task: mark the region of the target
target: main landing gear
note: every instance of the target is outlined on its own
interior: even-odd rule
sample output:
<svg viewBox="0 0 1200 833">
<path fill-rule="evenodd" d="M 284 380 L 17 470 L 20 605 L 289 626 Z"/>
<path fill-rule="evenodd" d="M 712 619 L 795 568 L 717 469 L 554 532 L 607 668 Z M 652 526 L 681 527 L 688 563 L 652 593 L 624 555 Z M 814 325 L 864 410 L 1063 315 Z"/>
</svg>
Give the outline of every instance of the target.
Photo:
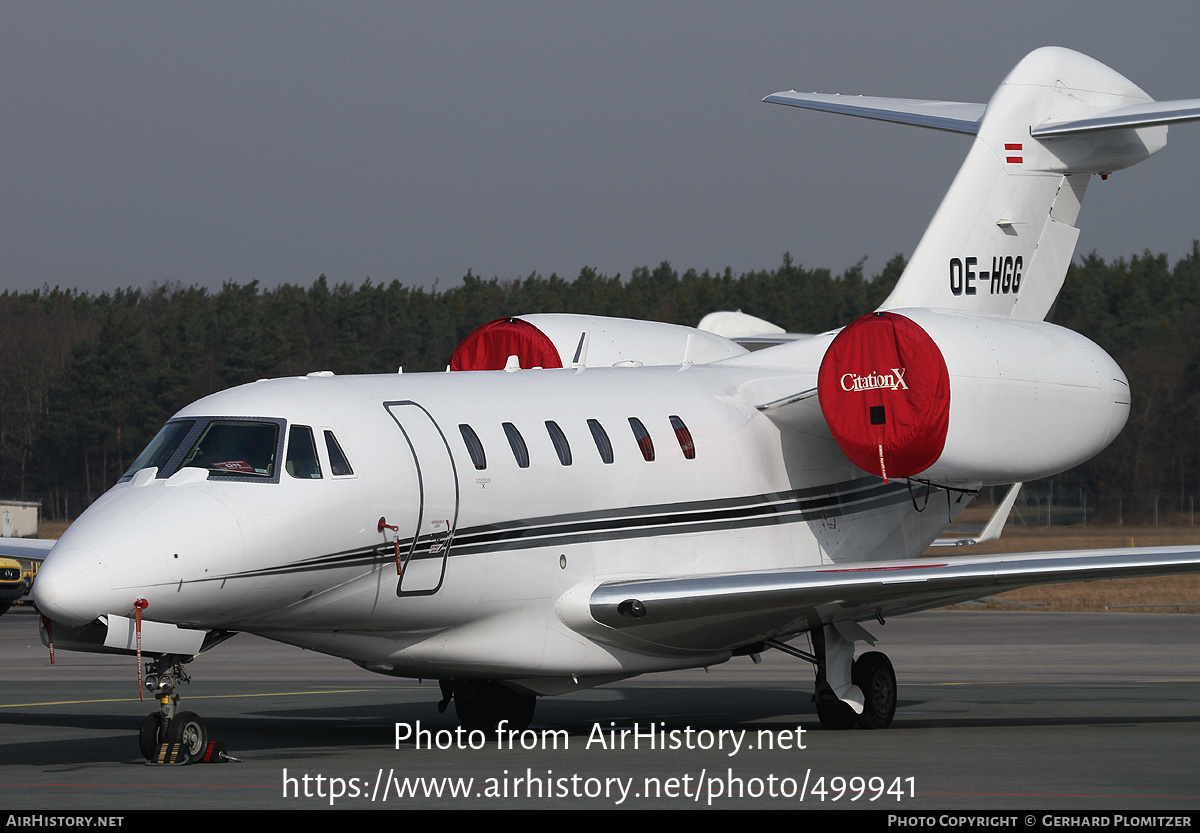
<svg viewBox="0 0 1200 833">
<path fill-rule="evenodd" d="M 443 713 L 452 698 L 459 722 L 463 729 L 489 732 L 497 728 L 503 721 L 507 721 L 506 728 L 517 731 L 525 730 L 532 720 L 536 705 L 536 696 L 511 689 L 498 682 L 489 680 L 439 680 L 443 697 L 438 706 L 439 713 Z"/>
<path fill-rule="evenodd" d="M 810 631 L 814 650 L 811 654 L 775 640 L 768 640 L 766 644 L 816 665 L 816 678 L 813 699 L 819 721 L 825 730 L 842 730 L 857 727 L 865 729 L 884 729 L 889 727 L 894 719 L 897 702 L 896 676 L 891 662 L 885 654 L 875 651 L 865 653 L 853 660 L 853 642 L 847 639 L 832 625 Z"/>
<path fill-rule="evenodd" d="M 204 721 L 195 712 L 179 710 L 178 685 L 191 681 L 182 666 L 192 658 L 171 654 L 158 656 L 147 665 L 145 683 L 146 688 L 159 703 L 159 708 L 147 716 L 143 722 L 138 737 L 140 751 L 147 760 L 157 760 L 162 744 L 179 745 L 186 762 L 202 759 L 208 747 L 208 733 Z"/>
</svg>

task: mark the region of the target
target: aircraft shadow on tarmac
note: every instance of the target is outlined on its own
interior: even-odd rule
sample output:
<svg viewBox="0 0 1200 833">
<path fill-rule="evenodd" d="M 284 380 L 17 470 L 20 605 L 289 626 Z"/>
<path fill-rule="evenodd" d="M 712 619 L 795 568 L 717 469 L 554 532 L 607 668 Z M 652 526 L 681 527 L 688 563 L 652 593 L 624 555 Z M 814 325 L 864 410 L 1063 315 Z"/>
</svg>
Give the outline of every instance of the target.
<svg viewBox="0 0 1200 833">
<path fill-rule="evenodd" d="M 1124 698 L 1125 685 L 1104 686 L 1084 683 L 1011 687 L 983 682 L 946 687 L 910 686 L 918 697 L 901 698 L 893 731 L 954 730 L 992 728 L 1108 727 L 1196 723 L 1196 717 L 1186 705 L 1194 699 L 1194 683 L 1163 683 L 1154 700 L 1158 713 L 1130 717 L 1131 704 Z M 648 684 L 624 689 L 613 687 L 545 701 L 532 730 L 565 730 L 572 740 L 586 738 L 598 723 L 604 730 L 663 723 L 665 729 L 732 729 L 788 731 L 802 724 L 806 730 L 822 731 L 808 692 L 796 688 L 712 685 L 660 688 Z M 263 762 L 318 757 L 359 747 L 374 750 L 388 748 L 395 723 L 421 723 L 422 729 L 452 731 L 456 725 L 452 712 L 440 715 L 432 702 L 364 702 L 351 695 L 332 693 L 344 702 L 329 708 L 302 703 L 241 710 L 210 708 L 210 737 L 226 744 L 231 754 Z M 0 727 L 78 730 L 73 736 L 20 741 L 0 746 L 0 762 L 64 771 L 97 763 L 144 764 L 133 739 L 143 712 L 130 708 L 128 714 L 91 714 L 74 711 L 5 711 L 0 714 Z M 388 696 L 387 688 L 367 693 L 368 697 Z M 235 702 L 218 697 L 212 703 Z"/>
</svg>

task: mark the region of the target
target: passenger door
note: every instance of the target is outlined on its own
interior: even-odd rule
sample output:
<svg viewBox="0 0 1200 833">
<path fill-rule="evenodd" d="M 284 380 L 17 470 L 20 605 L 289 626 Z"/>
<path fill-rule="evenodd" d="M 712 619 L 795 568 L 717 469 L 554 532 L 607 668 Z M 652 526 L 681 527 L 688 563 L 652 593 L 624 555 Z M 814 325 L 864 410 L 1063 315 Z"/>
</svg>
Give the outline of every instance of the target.
<svg viewBox="0 0 1200 833">
<path fill-rule="evenodd" d="M 415 529 L 401 531 L 401 553 L 403 572 L 397 584 L 397 595 L 432 595 L 440 589 L 445 577 L 447 561 L 457 523 L 459 496 L 458 478 L 448 443 L 442 431 L 426 410 L 416 402 L 404 401 L 384 404 L 395 421 L 413 457 L 417 471 L 419 502 Z M 411 539 L 403 537 L 411 532 Z"/>
</svg>

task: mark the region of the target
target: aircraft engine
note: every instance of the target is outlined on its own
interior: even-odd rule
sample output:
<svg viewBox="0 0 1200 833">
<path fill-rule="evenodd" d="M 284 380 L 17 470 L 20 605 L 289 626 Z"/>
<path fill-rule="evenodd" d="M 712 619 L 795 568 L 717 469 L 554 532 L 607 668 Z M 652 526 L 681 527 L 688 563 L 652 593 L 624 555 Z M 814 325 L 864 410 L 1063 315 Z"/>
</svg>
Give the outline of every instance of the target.
<svg viewBox="0 0 1200 833">
<path fill-rule="evenodd" d="M 666 323 L 574 314 L 550 313 L 528 315 L 494 321 L 477 328 L 455 350 L 450 363 L 451 370 L 500 370 L 511 364 L 527 369 L 534 368 L 676 365 L 686 363 L 707 363 L 745 354 L 747 350 L 730 340 L 715 333 Z"/>
<path fill-rule="evenodd" d="M 1114 439 L 1127 420 L 1130 400 L 1127 378 L 1111 357 L 1093 342 L 1067 329 L 1044 322 L 926 309 L 908 309 L 868 314 L 843 329 L 829 346 L 818 373 L 818 396 L 825 421 L 840 449 L 859 468 L 884 478 L 914 477 L 944 484 L 993 484 L 1026 481 L 1063 471 L 1094 456 Z"/>
</svg>

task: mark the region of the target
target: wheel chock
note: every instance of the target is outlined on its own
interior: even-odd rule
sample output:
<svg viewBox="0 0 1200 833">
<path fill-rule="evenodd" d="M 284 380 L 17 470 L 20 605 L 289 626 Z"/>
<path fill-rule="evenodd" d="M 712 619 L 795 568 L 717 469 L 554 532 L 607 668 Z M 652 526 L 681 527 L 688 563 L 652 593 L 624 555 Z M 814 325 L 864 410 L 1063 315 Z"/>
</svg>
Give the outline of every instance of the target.
<svg viewBox="0 0 1200 833">
<path fill-rule="evenodd" d="M 147 765 L 170 765 L 179 766 L 191 763 L 191 759 L 183 743 L 162 743 L 158 748 L 152 758 L 147 761 Z"/>
<path fill-rule="evenodd" d="M 178 766 L 196 763 L 222 763 L 231 762 L 242 763 L 241 759 L 229 755 L 223 743 L 213 741 L 208 743 L 202 754 L 193 757 L 188 754 L 185 744 L 179 743 L 161 743 L 151 759 L 147 761 L 147 765 L 169 765 Z"/>
<path fill-rule="evenodd" d="M 214 741 L 210 741 L 202 754 L 193 760 L 194 763 L 208 763 L 243 762 L 239 759 L 228 755 L 227 751 L 223 743 Z"/>
</svg>

